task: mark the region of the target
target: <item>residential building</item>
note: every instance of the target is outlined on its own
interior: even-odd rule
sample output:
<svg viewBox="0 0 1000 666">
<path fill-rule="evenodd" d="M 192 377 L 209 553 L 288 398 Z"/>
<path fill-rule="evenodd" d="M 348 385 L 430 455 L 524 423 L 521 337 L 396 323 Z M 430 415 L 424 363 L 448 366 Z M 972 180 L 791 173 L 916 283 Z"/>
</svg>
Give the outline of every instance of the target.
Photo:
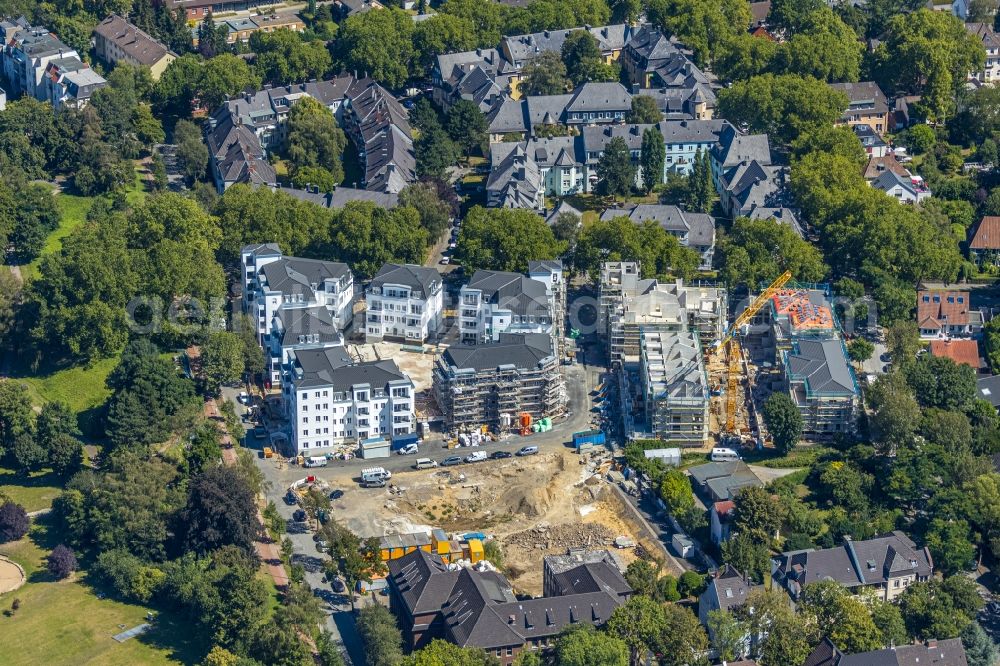
<svg viewBox="0 0 1000 666">
<path fill-rule="evenodd" d="M 562 261 L 557 259 L 551 260 L 532 260 L 528 262 L 528 277 L 545 285 L 552 322 L 552 336 L 556 343 L 557 354 L 561 357 L 566 333 L 567 299 L 567 288 Z"/>
<path fill-rule="evenodd" d="M 272 321 L 280 309 L 322 307 L 330 311 L 332 324 L 341 332 L 351 322 L 354 293 L 353 276 L 348 266 L 343 263 L 283 256 L 277 244 L 260 244 L 245 246 L 241 251 L 241 261 L 243 268 L 243 310 L 256 318 L 258 335 L 263 346 L 267 347 L 269 334 L 272 329 Z"/>
<path fill-rule="evenodd" d="M 679 240 L 681 245 L 697 252 L 699 256 L 699 268 L 706 271 L 712 267 L 715 245 L 715 219 L 710 215 L 685 211 L 676 206 L 659 204 L 632 204 L 622 208 L 609 208 L 602 213 L 601 220 L 609 220 L 619 217 L 627 217 L 639 226 L 648 221 L 654 221 L 662 228 Z"/>
<path fill-rule="evenodd" d="M 14 99 L 26 95 L 42 101 L 49 100 L 43 83 L 48 65 L 51 61 L 73 58 L 80 60 L 78 52 L 65 44 L 46 28 L 38 26 L 28 27 L 25 21 L 18 21 L 5 28 L 5 33 L 10 33 L 2 47 L 2 65 L 3 74 L 9 86 L 8 92 Z"/>
<path fill-rule="evenodd" d="M 516 104 L 516 100 L 503 97 L 511 92 L 510 78 L 515 75 L 515 69 L 495 48 L 437 55 L 433 75 L 433 100 L 445 110 L 460 99 L 466 99 L 474 102 L 485 112 L 492 110 L 500 103 L 511 102 Z"/>
<path fill-rule="evenodd" d="M 854 431 L 856 414 L 860 403 L 860 391 L 853 371 L 849 363 L 843 339 L 824 339 L 820 340 L 799 338 L 793 341 L 791 350 L 784 353 L 783 362 L 789 394 L 799 410 L 803 420 L 802 432 L 805 436 L 819 439 L 841 434 L 849 434 Z"/>
<path fill-rule="evenodd" d="M 623 68 L 632 84 L 632 94 L 651 96 L 668 118 L 686 118 L 698 120 L 709 120 L 714 116 L 717 83 L 690 60 L 690 52 L 679 45 L 673 37 L 667 37 L 653 26 L 645 25 L 636 31 L 627 45 L 622 57 Z"/>
<path fill-rule="evenodd" d="M 982 268 L 1000 264 L 1000 216 L 985 216 L 975 225 L 968 243 L 970 259 Z"/>
<path fill-rule="evenodd" d="M 376 0 L 334 0 L 333 4 L 335 20 L 341 21 L 351 16 L 369 12 L 376 9 L 384 9 L 386 6 Z"/>
<path fill-rule="evenodd" d="M 876 180 L 885 172 L 890 171 L 895 173 L 902 178 L 911 178 L 912 174 L 900 163 L 892 152 L 887 152 L 882 156 L 870 156 L 864 172 L 865 181 L 870 183 Z"/>
<path fill-rule="evenodd" d="M 295 32 L 303 32 L 306 26 L 301 16 L 295 13 L 290 12 L 280 13 L 275 13 L 256 15 L 251 16 L 250 19 L 256 26 L 256 32 L 271 33 L 278 30 L 289 30 Z"/>
<path fill-rule="evenodd" d="M 750 220 L 773 220 L 778 224 L 788 225 L 800 238 L 805 238 L 805 233 L 796 216 L 792 209 L 785 207 L 754 207 L 747 216 Z"/>
<path fill-rule="evenodd" d="M 543 597 L 555 597 L 596 592 L 607 588 L 625 600 L 632 594 L 632 590 L 622 575 L 624 565 L 615 554 L 605 549 L 591 550 L 581 547 L 569 548 L 564 555 L 546 555 L 543 559 Z"/>
<path fill-rule="evenodd" d="M 617 82 L 587 82 L 577 88 L 566 107 L 565 114 L 565 122 L 569 125 L 584 125 L 602 123 L 622 122 L 631 110 L 631 104 L 632 96 L 626 88 Z"/>
<path fill-rule="evenodd" d="M 569 33 L 581 29 L 587 30 L 595 37 L 605 62 L 610 63 L 618 60 L 632 33 L 632 27 L 626 24 L 578 28 L 560 30 L 548 30 L 536 33 L 504 37 L 499 45 L 499 49 L 504 58 L 513 66 L 513 71 L 518 73 L 510 79 L 512 97 L 516 99 L 520 97 L 518 86 L 521 71 L 525 65 L 546 51 L 561 52 L 562 46 Z"/>
<path fill-rule="evenodd" d="M 334 319 L 331 310 L 321 305 L 306 307 L 282 307 L 277 310 L 272 318 L 269 332 L 266 336 L 267 371 L 269 375 L 267 379 L 271 388 L 281 387 L 284 372 L 295 353 L 302 350 L 321 349 L 343 346 L 344 340 L 341 330 Z"/>
<path fill-rule="evenodd" d="M 545 181 L 536 160 L 519 143 L 500 162 L 494 164 L 486 183 L 487 206 L 493 207 L 534 209 L 540 211 L 545 209 Z M 498 146 L 503 144 L 493 144 Z"/>
<path fill-rule="evenodd" d="M 469 346 L 457 345 L 449 347 L 436 361 L 433 377 L 434 393 L 449 428 L 478 428 L 483 425 L 505 428 L 515 426 L 519 415 L 526 413 L 537 419 L 559 415 L 565 411 L 566 401 L 565 387 L 551 335 L 532 333 L 525 334 L 501 333 L 496 342 Z"/>
<path fill-rule="evenodd" d="M 643 25 L 632 34 L 622 54 L 622 66 L 631 83 L 641 88 L 656 88 L 667 83 L 658 79 L 656 72 L 663 66 L 669 66 L 679 58 L 687 60 L 675 38 L 666 36 L 652 25 Z"/>
<path fill-rule="evenodd" d="M 723 564 L 716 574 L 708 580 L 706 588 L 699 597 L 698 604 L 698 617 L 703 626 L 708 627 L 709 613 L 716 611 L 731 612 L 745 603 L 750 593 L 763 587 L 754 583 L 746 576 L 729 564 Z M 737 656 L 742 657 L 748 654 L 750 647 L 750 638 L 749 634 L 745 637 L 743 648 Z M 711 638 L 711 630 L 708 629 Z"/>
<path fill-rule="evenodd" d="M 911 584 L 929 580 L 933 572 L 933 561 L 927 548 L 918 548 L 912 540 L 899 530 L 870 539 L 856 541 L 846 537 L 840 546 L 821 550 L 812 549 L 786 552 L 772 559 L 771 566 L 772 578 L 776 584 L 786 589 L 793 599 L 798 599 L 804 587 L 810 583 L 832 579 L 853 592 L 870 591 L 882 600 L 891 601 L 901 595 Z"/>
<path fill-rule="evenodd" d="M 287 417 L 292 427 L 293 453 L 307 456 L 321 453 L 346 442 L 358 442 L 374 436 L 392 437 L 408 434 L 414 430 L 414 383 L 389 359 L 357 363 L 343 346 L 324 349 L 302 349 L 291 352 L 283 380 L 283 393 Z"/>
<path fill-rule="evenodd" d="M 382 267 L 369 284 L 366 291 L 366 341 L 379 340 L 389 337 L 417 343 L 434 339 L 442 332 L 443 290 L 441 277 L 437 270 L 416 265 L 387 263 Z"/>
<path fill-rule="evenodd" d="M 0 111 L 5 110 L 6 106 L 7 96 L 5 91 L 0 87 Z"/>
<path fill-rule="evenodd" d="M 925 339 L 960 337 L 961 338 L 976 337 L 981 335 L 985 323 L 983 313 L 971 305 L 971 292 L 954 290 L 920 290 L 917 296 L 917 319 L 920 336 Z"/>
<path fill-rule="evenodd" d="M 966 23 L 966 28 L 969 33 L 978 37 L 982 40 L 986 53 L 986 57 L 982 71 L 969 72 L 969 80 L 981 84 L 990 84 L 1000 81 L 1000 38 L 993 28 L 992 23 Z"/>
<path fill-rule="evenodd" d="M 974 339 L 938 339 L 930 341 L 929 351 L 932 356 L 951 358 L 956 364 L 966 364 L 978 373 L 986 367 L 985 359 L 980 354 L 978 341 Z"/>
<path fill-rule="evenodd" d="M 381 208 L 388 209 L 395 208 L 398 204 L 398 195 L 394 193 L 368 190 L 341 186 L 335 186 L 332 191 L 323 192 L 316 186 L 308 186 L 304 189 L 294 188 L 284 188 L 279 186 L 271 189 L 275 191 L 280 191 L 302 201 L 306 201 L 328 209 L 340 209 L 353 202 L 370 202 Z"/>
<path fill-rule="evenodd" d="M 929 664 L 943 666 L 968 666 L 968 660 L 961 638 L 942 640 L 931 639 L 920 643 L 895 645 L 878 650 L 862 653 L 846 654 L 836 647 L 829 638 L 824 637 L 818 646 L 809 654 L 803 666 L 913 666 Z"/>
<path fill-rule="evenodd" d="M 935 11 L 949 12 L 964 22 L 968 17 L 970 0 L 927 0 L 927 7 Z"/>
<path fill-rule="evenodd" d="M 559 572 L 549 575 L 554 594 L 532 599 L 518 599 L 506 578 L 498 572 L 460 567 L 450 569 L 438 555 L 418 549 L 389 563 L 388 584 L 391 609 L 398 618 L 406 645 L 410 649 L 417 649 L 436 639 L 443 639 L 461 646 L 483 649 L 503 666 L 510 666 L 522 650 L 546 652 L 553 646 L 560 633 L 572 624 L 585 624 L 597 627 L 603 626 L 613 610 L 623 603 L 631 592 L 620 573 L 605 561 L 585 562 L 565 571 L 556 563 Z"/>
<path fill-rule="evenodd" d="M 889 151 L 888 145 L 870 125 L 864 124 L 856 124 L 851 128 L 859 139 L 866 154 L 871 158 L 881 158 L 886 156 Z"/>
<path fill-rule="evenodd" d="M 465 344 L 478 344 L 498 341 L 500 333 L 540 333 L 553 335 L 553 321 L 551 305 L 545 284 L 520 274 L 500 271 L 479 270 L 475 272 L 467 284 L 461 287 L 458 301 L 461 342 Z"/>
<path fill-rule="evenodd" d="M 371 79 L 358 79 L 351 75 L 342 75 L 329 80 L 276 87 L 266 86 L 260 91 L 247 93 L 227 100 L 209 119 L 207 137 L 212 172 L 220 193 L 233 184 L 242 183 L 276 186 L 277 176 L 266 158 L 269 153 L 283 146 L 286 137 L 288 112 L 299 99 L 309 96 L 321 102 L 334 114 L 357 149 L 363 169 L 362 186 L 368 190 L 396 194 L 417 178 L 411 133 L 405 110 L 391 94 Z"/>
<path fill-rule="evenodd" d="M 200 22 L 210 15 L 216 15 L 237 12 L 249 12 L 260 6 L 274 6 L 273 0 L 164 0 L 166 7 L 174 13 L 182 11 L 189 22 Z"/>
<path fill-rule="evenodd" d="M 695 491 L 708 503 L 712 503 L 734 499 L 743 488 L 750 487 L 763 487 L 763 483 L 742 460 L 723 462 L 712 462 L 692 467 L 688 469 Z"/>
<path fill-rule="evenodd" d="M 106 63 L 113 65 L 124 61 L 134 67 L 147 67 L 154 81 L 158 80 L 167 67 L 177 56 L 165 45 L 117 14 L 111 14 L 94 28 L 94 46 L 97 56 Z"/>
<path fill-rule="evenodd" d="M 876 83 L 871 81 L 855 83 L 838 83 L 830 84 L 831 88 L 845 94 L 848 98 L 848 106 L 841 119 L 842 123 L 850 126 L 859 125 L 868 125 L 873 128 L 876 133 L 881 134 L 889 130 L 889 108 L 887 98 Z"/>
<path fill-rule="evenodd" d="M 931 192 L 920 176 L 903 177 L 893 171 L 886 171 L 870 183 L 871 186 L 881 190 L 903 203 L 910 204 L 916 204 L 931 196 Z"/>
<path fill-rule="evenodd" d="M 1000 409 L 1000 376 L 994 375 L 977 378 L 977 397 L 988 402 L 996 409 Z"/>
<path fill-rule="evenodd" d="M 832 305 L 825 291 L 817 289 L 795 287 L 778 290 L 770 299 L 764 312 L 770 327 L 770 333 L 777 355 L 776 360 L 780 362 L 781 353 L 789 351 L 794 340 L 802 338 L 819 339 L 832 339 L 840 337 L 839 325 L 835 317 Z"/>
<path fill-rule="evenodd" d="M 702 352 L 697 333 L 692 331 L 642 331 L 640 333 L 640 374 L 642 381 L 645 420 L 643 430 L 637 425 L 630 429 L 635 437 L 658 439 L 677 446 L 705 446 L 709 436 L 709 391 L 707 377 L 702 359 Z M 625 414 L 626 424 L 632 415 Z"/>
<path fill-rule="evenodd" d="M 687 175 L 692 171 L 695 159 L 700 151 L 707 155 L 718 142 L 723 132 L 730 124 L 725 120 L 666 120 L 659 123 L 658 127 L 664 138 L 666 153 L 664 178 L 671 172 Z"/>
<path fill-rule="evenodd" d="M 713 182 L 717 191 L 721 191 L 724 175 L 741 165 L 755 162 L 765 165 L 771 165 L 771 156 L 768 137 L 764 134 L 745 135 L 728 123 L 723 126 L 716 144 L 712 147 L 710 154 Z"/>
<path fill-rule="evenodd" d="M 65 107 L 81 110 L 88 104 L 93 93 L 109 84 L 105 79 L 76 57 L 69 57 L 50 60 L 46 67 L 41 89 L 44 97 L 57 111 Z"/>
<path fill-rule="evenodd" d="M 728 540 L 730 536 L 733 523 L 736 515 L 735 508 L 736 506 L 734 500 L 721 500 L 713 503 L 709 510 L 709 523 L 711 540 L 714 544 L 719 545 Z"/>
<path fill-rule="evenodd" d="M 772 165 L 769 144 L 767 135 L 744 135 L 727 123 L 721 131 L 718 143 L 711 149 L 710 156 L 713 184 L 720 196 L 720 204 L 726 214 L 733 217 L 750 215 L 755 208 L 773 208 L 782 207 L 784 196 L 785 169 Z"/>
<path fill-rule="evenodd" d="M 588 191 L 590 183 L 587 177 L 587 165 L 583 164 L 579 152 L 579 137 L 568 136 L 546 138 L 533 137 L 522 143 L 508 142 L 491 144 L 490 151 L 492 170 L 487 182 L 488 204 L 499 205 L 507 198 L 508 185 L 515 182 L 520 186 L 524 186 L 525 199 L 532 203 L 537 203 L 538 198 L 537 191 L 532 199 L 529 195 L 534 184 L 534 170 L 538 173 L 539 186 L 542 190 L 543 201 L 545 196 L 563 197 L 572 194 Z M 533 172 L 523 178 L 516 172 L 522 165 Z"/>
</svg>

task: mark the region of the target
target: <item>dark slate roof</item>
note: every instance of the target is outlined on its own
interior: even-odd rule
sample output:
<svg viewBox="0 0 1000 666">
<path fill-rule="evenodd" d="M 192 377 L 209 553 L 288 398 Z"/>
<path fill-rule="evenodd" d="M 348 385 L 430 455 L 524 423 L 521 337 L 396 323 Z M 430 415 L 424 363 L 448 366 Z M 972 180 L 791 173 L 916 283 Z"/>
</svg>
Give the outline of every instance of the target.
<svg viewBox="0 0 1000 666">
<path fill-rule="evenodd" d="M 617 82 L 588 82 L 577 88 L 574 92 L 570 101 L 565 108 L 570 112 L 586 112 L 630 109 L 632 96 L 624 86 Z"/>
<path fill-rule="evenodd" d="M 791 227 L 794 232 L 800 237 L 804 237 L 804 232 L 794 213 L 791 209 L 783 207 L 771 207 L 762 206 L 754 208 L 747 216 L 753 220 L 767 220 L 772 219 L 781 224 L 785 224 Z"/>
<path fill-rule="evenodd" d="M 491 134 L 515 133 L 525 132 L 530 129 L 530 124 L 527 119 L 527 100 L 514 100 L 506 97 L 500 104 L 495 104 L 487 114 L 488 127 Z"/>
<path fill-rule="evenodd" d="M 675 234 L 688 234 L 688 245 L 694 247 L 707 247 L 713 245 L 715 240 L 715 220 L 711 215 L 683 211 L 678 206 L 657 204 L 636 204 L 621 208 L 609 208 L 602 213 L 601 220 L 610 220 L 624 215 L 637 224 L 650 220 L 657 222 L 659 226 Z"/>
<path fill-rule="evenodd" d="M 459 571 L 450 571 L 440 558 L 418 549 L 400 558 L 392 560 L 388 563 L 387 581 L 399 594 L 411 614 L 419 614 L 439 610 L 448 599 L 459 577 Z"/>
<path fill-rule="evenodd" d="M 548 302 L 545 284 L 541 282 L 517 273 L 485 270 L 477 270 L 465 287 L 481 291 L 484 301 L 510 309 L 515 315 L 548 315 Z"/>
<path fill-rule="evenodd" d="M 502 366 L 512 365 L 518 368 L 530 369 L 537 367 L 539 363 L 553 354 L 551 336 L 544 334 L 519 334 L 501 333 L 497 342 L 471 346 L 451 346 L 443 354 L 443 361 L 449 366 L 459 369 L 489 370 Z"/>
<path fill-rule="evenodd" d="M 657 126 L 667 144 L 680 143 L 703 143 L 714 144 L 718 141 L 724 129 L 730 125 L 728 121 L 721 119 L 713 119 L 711 120 L 668 120 L 660 122 Z M 644 90 L 639 92 L 644 95 Z"/>
<path fill-rule="evenodd" d="M 386 284 L 401 285 L 409 287 L 412 291 L 421 293 L 424 299 L 433 292 L 435 288 L 441 284 L 441 276 L 436 269 L 409 264 L 385 263 L 373 279 L 370 286 L 378 288 Z"/>
<path fill-rule="evenodd" d="M 346 264 L 342 263 L 292 257 L 285 257 L 279 260 L 264 265 L 259 272 L 265 279 L 270 290 L 278 291 L 284 294 L 303 294 L 307 299 L 311 298 L 313 290 L 327 280 L 338 281 L 350 275 L 350 269 Z"/>
<path fill-rule="evenodd" d="M 651 25 L 644 25 L 634 33 L 628 43 L 629 50 L 653 63 L 669 57 L 674 54 L 681 53 L 676 41 L 673 37 L 668 38 Z"/>
<path fill-rule="evenodd" d="M 591 153 L 602 153 L 613 138 L 622 138 L 626 143 L 630 151 L 637 151 L 641 149 L 642 137 L 645 129 L 657 127 L 651 124 L 607 124 L 603 125 L 590 125 L 583 127 L 582 138 L 584 155 L 589 164 L 596 164 L 600 158 L 593 157 Z"/>
<path fill-rule="evenodd" d="M 606 561 L 583 563 L 571 569 L 553 574 L 552 579 L 560 595 L 568 595 L 601 592 L 606 592 L 617 595 L 626 595 L 631 593 L 632 589 L 617 568 Z"/>
<path fill-rule="evenodd" d="M 548 30 L 536 33 L 506 37 L 502 41 L 506 51 L 514 61 L 525 62 L 537 57 L 543 52 L 549 50 L 560 52 L 564 42 L 569 33 L 582 28 L 573 28 L 561 30 Z M 631 33 L 631 27 L 624 24 L 611 25 L 589 28 L 589 32 L 597 39 L 599 49 L 603 52 L 608 52 L 620 50 L 624 47 Z"/>
<path fill-rule="evenodd" d="M 799 339 L 794 343 L 792 351 L 788 352 L 786 359 L 786 372 L 792 381 L 804 381 L 809 392 L 818 396 L 839 396 L 857 394 L 857 386 L 844 353 L 842 341 L 838 339 L 816 340 Z"/>
<path fill-rule="evenodd" d="M 714 462 L 692 467 L 688 471 L 694 481 L 708 490 L 713 499 L 733 499 L 742 488 L 752 486 L 759 487 L 764 485 L 748 466 L 743 461 L 731 461 L 727 462 Z"/>
<path fill-rule="evenodd" d="M 283 188 L 279 190 L 297 199 L 310 202 L 325 208 L 336 209 L 342 208 L 351 202 L 371 202 L 382 208 L 390 209 L 398 206 L 398 195 L 394 193 L 338 186 L 332 192 L 322 192 L 315 188 L 311 190 L 294 188 Z"/>
<path fill-rule="evenodd" d="M 962 641 L 958 638 L 943 640 L 929 640 L 924 643 L 897 646 L 869 652 L 847 655 L 837 648 L 830 639 L 824 637 L 820 644 L 811 652 L 803 666 L 967 666 L 968 662 Z"/>
<path fill-rule="evenodd" d="M 714 591 L 720 609 L 729 611 L 745 602 L 750 591 L 757 587 L 747 578 L 734 567 L 725 563 L 716 576 L 709 580 L 707 590 L 701 594 L 708 594 L 710 590 Z"/>
<path fill-rule="evenodd" d="M 743 162 L 757 161 L 762 164 L 771 164 L 771 158 L 768 138 L 766 134 L 744 135 L 730 125 L 726 125 L 720 135 L 719 143 L 713 148 L 712 154 L 716 161 L 724 168 L 732 167 Z"/>
<path fill-rule="evenodd" d="M 557 207 L 552 210 L 546 217 L 546 222 L 551 226 L 557 221 L 560 215 L 565 214 L 575 215 L 578 218 L 582 220 L 582 213 L 564 200 L 562 200 Z"/>
<path fill-rule="evenodd" d="M 837 83 L 829 84 L 831 88 L 847 95 L 849 102 L 848 111 L 869 110 L 873 113 L 886 114 L 889 110 L 886 96 L 875 82 L 871 81 L 853 83 Z"/>
<path fill-rule="evenodd" d="M 538 125 L 562 124 L 567 106 L 574 97 L 572 93 L 566 94 L 539 96 L 528 96 L 524 98 L 527 116 L 525 125 L 530 129 Z"/>
<path fill-rule="evenodd" d="M 985 400 L 995 407 L 1000 407 L 1000 376 L 989 376 L 977 380 L 977 394 L 980 399 Z"/>
<path fill-rule="evenodd" d="M 528 263 L 528 274 L 530 275 L 539 272 L 545 272 L 562 271 L 564 268 L 562 261 L 558 259 L 552 259 L 550 260 L 530 260 Z"/>
<path fill-rule="evenodd" d="M 492 169 L 487 179 L 486 188 L 491 200 L 501 207 L 510 208 L 525 208 L 529 209 L 538 207 L 538 199 L 542 189 L 542 178 L 538 163 L 524 150 L 524 144 L 515 144 L 514 148 L 497 164 Z M 508 144 L 500 143 L 493 146 L 508 146 Z"/>
<path fill-rule="evenodd" d="M 390 359 L 355 363 L 343 347 L 338 346 L 319 350 L 301 350 L 294 353 L 294 372 L 296 376 L 295 389 L 330 386 L 335 391 L 346 391 L 357 385 L 368 385 L 372 387 L 385 388 L 390 382 L 401 381 L 409 381 L 408 377 L 399 370 L 395 362 Z"/>
<path fill-rule="evenodd" d="M 241 254 L 248 253 L 252 253 L 257 257 L 283 256 L 280 246 L 276 243 L 256 243 L 246 245 L 241 248 Z"/>
<path fill-rule="evenodd" d="M 333 319 L 331 311 L 322 305 L 312 307 L 283 307 L 278 309 L 276 316 L 280 322 L 282 333 L 281 346 L 286 347 L 305 344 L 320 345 L 330 345 L 342 342 L 342 337 Z"/>
</svg>

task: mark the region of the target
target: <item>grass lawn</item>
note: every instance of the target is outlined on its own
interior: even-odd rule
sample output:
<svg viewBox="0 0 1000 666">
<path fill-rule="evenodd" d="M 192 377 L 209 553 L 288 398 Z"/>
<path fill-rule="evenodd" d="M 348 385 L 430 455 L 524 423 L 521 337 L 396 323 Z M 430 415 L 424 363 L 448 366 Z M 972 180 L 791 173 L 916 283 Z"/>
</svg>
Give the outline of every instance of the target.
<svg viewBox="0 0 1000 666">
<path fill-rule="evenodd" d="M 745 462 L 759 466 L 778 469 L 783 468 L 806 468 L 810 467 L 826 454 L 833 450 L 827 447 L 818 445 L 800 446 L 783 456 L 775 455 L 774 449 L 769 449 L 762 452 L 755 451 L 746 453 L 743 457 Z"/>
<path fill-rule="evenodd" d="M 45 524 L 36 524 L 28 538 L 0 546 L 0 551 L 23 566 L 30 582 L 16 591 L 0 596 L 0 608 L 7 610 L 15 597 L 21 600 L 20 609 L 11 617 L 0 615 L 0 664 L 7 666 L 46 664 L 53 666 L 83 664 L 196 664 L 206 648 L 185 642 L 191 632 L 173 617 L 158 615 L 154 630 L 120 644 L 113 640 L 113 635 L 144 622 L 148 609 L 141 606 L 100 598 L 88 584 L 86 573 L 79 573 L 64 581 L 53 581 L 45 570 L 44 559 L 55 541 Z"/>
<path fill-rule="evenodd" d="M 50 507 L 54 499 L 61 491 L 61 481 L 52 471 L 41 471 L 32 473 L 28 476 L 18 475 L 12 470 L 0 466 L 0 495 L 4 495 L 30 512 Z"/>
<path fill-rule="evenodd" d="M 27 384 L 38 404 L 57 400 L 67 403 L 75 412 L 79 413 L 102 405 L 111 394 L 105 385 L 105 381 L 118 362 L 118 358 L 109 358 L 96 362 L 91 367 L 77 366 L 56 371 L 45 375 L 29 377 L 19 377 L 18 380 Z"/>
</svg>

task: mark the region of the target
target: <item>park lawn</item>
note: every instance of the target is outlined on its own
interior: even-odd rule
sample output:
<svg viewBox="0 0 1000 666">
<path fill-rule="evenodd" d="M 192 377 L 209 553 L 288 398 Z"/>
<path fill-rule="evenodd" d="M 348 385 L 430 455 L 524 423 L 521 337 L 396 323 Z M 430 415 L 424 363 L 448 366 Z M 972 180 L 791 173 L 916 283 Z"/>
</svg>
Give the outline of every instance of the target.
<svg viewBox="0 0 1000 666">
<path fill-rule="evenodd" d="M 63 369 L 45 375 L 29 377 L 19 377 L 18 380 L 27 384 L 37 404 L 42 404 L 53 401 L 61 401 L 67 403 L 74 412 L 80 413 L 103 405 L 111 394 L 105 383 L 108 376 L 118 363 L 118 357 L 99 360 L 90 366 L 76 366 Z"/>
<path fill-rule="evenodd" d="M 818 445 L 810 445 L 804 446 L 800 444 L 786 455 L 779 455 L 773 448 L 762 451 L 749 452 L 743 455 L 744 461 L 749 464 L 775 469 L 790 468 L 809 468 L 823 456 L 833 451 L 829 447 Z"/>
<path fill-rule="evenodd" d="M 0 552 L 23 566 L 29 582 L 19 589 L 0 597 L 0 608 L 7 610 L 14 598 L 20 599 L 20 609 L 11 617 L 0 615 L 0 666 L 17 666 L 44 663 L 52 666 L 78 664 L 196 664 L 204 652 L 204 647 L 181 642 L 190 633 L 172 617 L 160 615 L 154 630 L 120 644 L 113 640 L 113 635 L 144 622 L 149 608 L 99 597 L 86 582 L 87 574 L 81 571 L 65 581 L 53 581 L 45 570 L 44 561 L 51 538 L 44 525 L 36 525 L 27 539 L 0 546 Z"/>
<path fill-rule="evenodd" d="M 60 479 L 52 472 L 47 470 L 34 472 L 26 476 L 17 474 L 11 469 L 0 467 L 0 494 L 8 497 L 14 502 L 21 505 L 29 512 L 50 508 L 54 499 L 59 495 L 62 489 Z"/>
</svg>

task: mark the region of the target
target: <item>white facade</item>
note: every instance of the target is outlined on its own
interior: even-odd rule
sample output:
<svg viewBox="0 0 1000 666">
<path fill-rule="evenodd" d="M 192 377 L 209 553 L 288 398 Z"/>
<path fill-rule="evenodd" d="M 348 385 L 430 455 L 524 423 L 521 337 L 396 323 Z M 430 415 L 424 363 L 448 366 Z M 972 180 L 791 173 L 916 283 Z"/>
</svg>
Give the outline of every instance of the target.
<svg viewBox="0 0 1000 666">
<path fill-rule="evenodd" d="M 46 102 L 43 80 L 47 65 L 53 60 L 64 58 L 79 58 L 79 53 L 63 43 L 46 29 L 42 27 L 31 27 L 16 32 L 10 42 L 2 47 L 3 73 L 12 88 L 8 91 L 12 96 L 27 95 Z"/>
<path fill-rule="evenodd" d="M 389 337 L 418 343 L 436 337 L 442 330 L 443 292 L 442 282 L 436 270 L 418 266 L 386 264 L 366 290 L 366 340 L 377 340 Z"/>
<path fill-rule="evenodd" d="M 498 341 L 501 333 L 532 333 L 553 334 L 554 295 L 542 281 L 526 277 L 519 274 L 484 270 L 475 272 L 468 284 L 460 289 L 458 317 L 462 343 L 477 344 Z"/>
<path fill-rule="evenodd" d="M 415 427 L 414 384 L 391 360 L 353 364 L 342 346 L 325 350 L 296 352 L 290 362 L 283 389 L 287 416 L 291 425 L 291 439 L 296 455 L 317 455 L 345 443 L 357 442 L 375 436 L 393 437 L 411 433 Z"/>
</svg>

